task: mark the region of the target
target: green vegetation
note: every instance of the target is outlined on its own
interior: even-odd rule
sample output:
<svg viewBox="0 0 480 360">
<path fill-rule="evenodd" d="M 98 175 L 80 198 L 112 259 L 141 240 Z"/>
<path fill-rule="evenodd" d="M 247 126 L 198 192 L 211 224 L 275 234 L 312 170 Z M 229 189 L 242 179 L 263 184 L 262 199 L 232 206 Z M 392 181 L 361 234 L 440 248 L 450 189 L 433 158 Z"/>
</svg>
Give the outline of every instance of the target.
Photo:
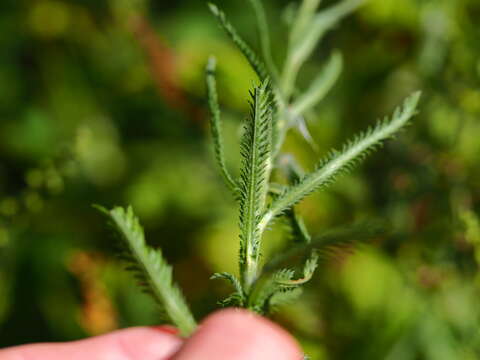
<svg viewBox="0 0 480 360">
<path fill-rule="evenodd" d="M 173 323 L 187 336 L 204 316 L 221 306 L 242 306 L 271 317 L 293 333 L 312 359 L 467 360 L 480 356 L 478 295 L 479 287 L 480 122 L 479 5 L 477 0 L 357 0 L 233 1 L 211 5 L 191 0 L 168 3 L 145 0 L 128 1 L 6 0 L 0 6 L 0 115 L 0 347 L 35 341 L 71 340 L 133 325 Z M 118 238 L 114 239 L 91 204 L 101 204 Z M 123 264 L 133 272 L 120 271 Z"/>
<path fill-rule="evenodd" d="M 318 265 L 318 255 L 316 247 L 312 247 L 309 240 L 304 242 L 311 252 L 298 278 L 295 270 L 287 267 L 262 277 L 261 262 L 262 241 L 264 233 L 274 220 L 289 211 L 308 195 L 333 183 L 339 174 L 347 172 L 374 149 L 379 148 L 384 140 L 390 138 L 407 124 L 410 119 L 415 115 L 420 93 L 413 94 L 395 112 L 391 118 L 387 118 L 345 144 L 340 151 L 332 150 L 325 159 L 320 161 L 313 172 L 299 177 L 292 184 L 280 185 L 281 191 L 269 200 L 272 172 L 279 167 L 282 155 L 281 151 L 287 130 L 282 122 L 290 117 L 299 117 L 301 113 L 290 114 L 290 83 L 283 87 L 272 80 L 274 74 L 267 74 L 266 67 L 260 58 L 241 38 L 226 18 L 225 14 L 214 5 L 210 4 L 211 10 L 227 33 L 255 70 L 262 83 L 251 91 L 250 113 L 245 122 L 240 148 L 242 167 L 239 179 L 235 180 L 227 168 L 224 153 L 221 120 L 215 77 L 216 61 L 213 57 L 209 59 L 206 70 L 207 85 L 211 117 L 211 129 L 217 162 L 227 186 L 239 202 L 240 247 L 239 260 L 240 280 L 233 274 L 226 272 L 214 274 L 213 278 L 224 278 L 232 283 L 235 293 L 220 303 L 224 306 L 246 307 L 262 314 L 269 314 L 272 304 L 278 305 L 286 300 L 291 301 L 299 295 L 298 288 L 311 279 Z M 110 212 L 102 209 L 111 219 L 125 243 L 124 256 L 136 272 L 141 283 L 145 284 L 171 321 L 186 335 L 190 335 L 195 328 L 193 317 L 177 287 L 172 284 L 172 270 L 159 251 L 149 248 L 144 239 L 143 231 L 131 208 L 127 210 L 117 207 Z M 287 55 L 286 74 L 282 74 L 282 78 L 295 79 L 298 65 L 293 70 L 289 64 L 290 58 L 302 57 L 312 52 L 321 34 L 334 24 L 344 15 L 356 7 L 362 1 L 345 1 L 316 15 L 316 9 L 302 10 L 309 21 L 303 20 L 300 15 L 297 21 L 304 21 L 303 37 L 309 39 L 306 51 L 293 44 Z M 270 43 L 262 6 L 258 1 L 252 1 L 259 21 L 260 37 L 267 59 L 273 59 L 266 44 Z M 306 95 L 300 94 L 299 98 L 321 98 L 327 88 L 331 87 L 331 77 L 322 73 Z M 296 215 L 292 223 L 302 224 L 304 220 Z M 308 231 L 302 226 L 303 238 L 310 239 Z M 334 57 L 328 66 L 338 67 Z M 302 6 L 310 6 L 308 0 Z"/>
</svg>

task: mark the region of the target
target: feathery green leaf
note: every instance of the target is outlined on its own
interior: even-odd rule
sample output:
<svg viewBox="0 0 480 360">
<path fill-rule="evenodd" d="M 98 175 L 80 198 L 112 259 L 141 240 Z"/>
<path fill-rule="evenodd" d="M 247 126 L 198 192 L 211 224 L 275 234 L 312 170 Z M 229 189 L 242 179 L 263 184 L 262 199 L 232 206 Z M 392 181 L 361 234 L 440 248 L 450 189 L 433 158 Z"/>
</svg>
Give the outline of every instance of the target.
<svg viewBox="0 0 480 360">
<path fill-rule="evenodd" d="M 298 38 L 299 42 L 294 44 L 293 55 L 294 60 L 296 63 L 301 65 L 311 54 L 314 49 L 325 33 L 329 30 L 345 17 L 354 11 L 366 1 L 364 0 L 343 0 L 332 6 L 316 14 L 311 20 L 309 26 L 305 28 L 305 33 Z"/>
<path fill-rule="evenodd" d="M 223 279 L 229 281 L 236 291 L 226 299 L 223 300 L 219 303 L 223 306 L 244 306 L 246 298 L 242 287 L 240 282 L 236 276 L 227 272 L 220 273 L 216 273 L 212 275 L 210 279 Z"/>
<path fill-rule="evenodd" d="M 276 280 L 279 284 L 288 286 L 292 286 L 304 284 L 309 281 L 310 281 L 315 271 L 318 266 L 319 256 L 316 251 L 312 251 L 310 258 L 306 261 L 304 266 L 303 273 L 303 277 L 296 279 Z"/>
<path fill-rule="evenodd" d="M 278 270 L 272 274 L 264 275 L 254 284 L 253 289 L 248 301 L 249 308 L 261 314 L 269 313 L 271 307 L 297 296 L 290 293 L 296 290 L 302 285 L 310 281 L 318 265 L 319 256 L 316 251 L 312 251 L 310 256 L 305 263 L 303 269 L 303 275 L 299 278 L 295 279 L 295 271 L 290 269 L 284 269 Z"/>
<path fill-rule="evenodd" d="M 309 22 L 303 26 L 303 30 L 299 31 L 295 41 L 290 43 L 289 49 L 283 72 L 282 87 L 284 94 L 288 97 L 293 91 L 298 73 L 301 67 L 311 54 L 325 33 L 335 25 L 342 19 L 363 4 L 365 0 L 344 0 L 326 9 L 321 11 L 314 16 L 309 18 Z"/>
<path fill-rule="evenodd" d="M 299 114 L 303 114 L 322 100 L 335 84 L 339 77 L 342 70 L 343 64 L 342 55 L 338 52 L 334 52 L 325 66 L 312 83 L 308 90 L 297 99 L 292 106 L 292 112 Z"/>
<path fill-rule="evenodd" d="M 295 185 L 291 187 L 283 194 L 277 197 L 263 217 L 261 223 L 260 228 L 265 228 L 270 221 L 314 191 L 327 186 L 332 183 L 335 178 L 351 169 L 371 152 L 380 146 L 387 139 L 392 137 L 397 132 L 406 125 L 409 120 L 416 114 L 417 105 L 420 97 L 420 92 L 416 92 L 407 98 L 402 106 L 396 109 L 391 119 L 386 118 L 382 121 L 378 122 L 376 126 L 371 128 L 364 133 L 357 136 L 351 141 L 347 142 L 343 147 L 341 151 L 333 151 L 326 158 L 320 162 L 315 171 L 307 175 L 299 182 Z"/>
<path fill-rule="evenodd" d="M 232 24 L 228 21 L 224 12 L 219 9 L 215 4 L 209 3 L 208 5 L 212 13 L 217 19 L 220 25 L 243 54 L 257 74 L 261 81 L 265 81 L 268 77 L 268 73 L 265 66 L 263 62 L 253 50 L 240 36 Z"/>
<path fill-rule="evenodd" d="M 116 207 L 109 211 L 100 207 L 96 207 L 109 217 L 110 221 L 118 233 L 122 242 L 123 251 L 120 255 L 122 259 L 129 263 L 128 269 L 136 272 L 135 276 L 145 288 L 147 292 L 151 294 L 174 325 L 177 326 L 183 336 L 188 336 L 193 333 L 196 327 L 196 323 L 180 290 L 173 282 L 172 277 L 172 269 L 163 257 L 161 251 L 150 248 L 145 242 L 144 233 L 137 217 L 135 216 L 131 207 L 126 210 L 121 207 Z"/>
<path fill-rule="evenodd" d="M 245 305 L 244 298 L 240 296 L 237 292 L 234 292 L 226 298 L 217 302 L 217 304 L 223 308 L 234 307 L 245 307 Z"/>
<path fill-rule="evenodd" d="M 232 284 L 234 288 L 238 293 L 243 294 L 243 290 L 240 282 L 235 275 L 232 274 L 227 272 L 223 272 L 221 273 L 214 273 L 211 277 L 210 279 L 214 280 L 215 279 L 223 279 L 228 281 Z"/>
<path fill-rule="evenodd" d="M 220 110 L 218 102 L 218 99 L 216 83 L 216 60 L 214 57 L 210 57 L 207 64 L 206 71 L 206 79 L 208 102 L 211 115 L 210 118 L 210 126 L 214 147 L 215 157 L 225 182 L 229 189 L 236 195 L 238 189 L 235 181 L 228 171 L 225 161 L 223 139 Z"/>
<path fill-rule="evenodd" d="M 290 45 L 300 42 L 302 36 L 305 36 L 305 32 L 313 17 L 321 1 L 322 0 L 303 0 L 298 11 L 296 15 L 295 21 L 292 26 L 292 29 L 290 35 Z"/>
<path fill-rule="evenodd" d="M 255 88 L 252 93 L 250 116 L 247 118 L 243 138 L 241 144 L 241 153 L 243 161 L 239 184 L 240 210 L 240 267 L 244 288 L 247 293 L 251 283 L 256 279 L 260 252 L 260 243 L 262 232 L 259 227 L 259 221 L 266 206 L 266 199 L 269 188 L 269 179 L 272 166 L 271 155 L 272 131 L 272 113 L 271 102 L 272 97 L 267 80 L 260 86 Z"/>
<path fill-rule="evenodd" d="M 270 309 L 270 301 L 274 295 L 280 292 L 287 292 L 299 286 L 289 284 L 285 285 L 285 283 L 293 279 L 295 271 L 291 269 L 281 269 L 270 275 L 262 277 L 260 281 L 256 282 L 248 299 L 248 308 L 260 314 L 267 314 Z"/>
</svg>

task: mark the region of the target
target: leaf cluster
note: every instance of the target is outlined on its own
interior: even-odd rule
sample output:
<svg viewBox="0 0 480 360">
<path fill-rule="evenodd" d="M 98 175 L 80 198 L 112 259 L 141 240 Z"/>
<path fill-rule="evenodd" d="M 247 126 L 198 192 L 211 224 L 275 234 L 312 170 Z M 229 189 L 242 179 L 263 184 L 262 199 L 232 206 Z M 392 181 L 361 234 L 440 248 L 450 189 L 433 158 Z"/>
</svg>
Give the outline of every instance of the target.
<svg viewBox="0 0 480 360">
<path fill-rule="evenodd" d="M 420 93 L 414 93 L 406 99 L 403 105 L 397 108 L 391 117 L 387 117 L 346 143 L 338 150 L 331 150 L 316 166 L 312 172 L 306 174 L 291 157 L 286 164 L 281 150 L 286 134 L 290 128 L 304 129 L 303 116 L 324 98 L 332 88 L 339 77 L 343 66 L 342 55 L 337 51 L 333 52 L 323 69 L 304 92 L 297 89 L 296 80 L 298 73 L 325 33 L 331 29 L 343 18 L 361 5 L 364 0 L 343 0 L 321 11 L 317 11 L 320 0 L 304 0 L 297 12 L 296 20 L 291 24 L 289 44 L 282 72 L 278 73 L 277 66 L 273 63 L 266 15 L 261 0 L 249 0 L 255 15 L 258 30 L 262 56 L 258 55 L 241 37 L 224 13 L 215 5 L 209 4 L 210 9 L 221 27 L 255 70 L 260 80 L 251 93 L 250 113 L 245 122 L 245 129 L 241 144 L 242 167 L 238 181 L 232 180 L 237 186 L 236 195 L 239 199 L 240 249 L 239 260 L 241 279 L 237 280 L 232 274 L 214 277 L 228 279 L 234 286 L 236 292 L 225 301 L 227 305 L 244 306 L 263 314 L 268 313 L 273 304 L 281 303 L 283 298 L 291 298 L 299 294 L 299 287 L 310 280 L 318 264 L 319 254 L 316 248 L 329 249 L 328 243 L 320 244 L 312 238 L 295 208 L 296 204 L 313 192 L 331 185 L 342 174 L 349 172 L 371 152 L 381 147 L 384 141 L 394 136 L 415 115 Z M 261 268 L 260 259 L 263 234 L 275 219 L 282 216 L 286 218 L 296 245 L 290 250 L 298 252 L 298 247 L 308 249 L 309 253 L 301 271 L 288 268 L 279 269 L 272 273 Z M 218 101 L 214 85 L 211 59 L 207 68 L 207 86 L 209 96 L 211 114 L 212 134 L 217 162 L 223 174 L 228 173 L 223 159 L 217 156 L 223 152 L 218 148 L 220 119 Z M 279 169 L 283 170 L 288 186 L 271 183 L 271 174 Z M 339 243 L 349 242 L 341 235 Z M 231 175 L 225 176 L 229 188 Z M 302 131 L 308 141 L 308 131 Z"/>
<path fill-rule="evenodd" d="M 216 273 L 211 278 L 227 280 L 233 286 L 233 293 L 219 303 L 223 306 L 245 307 L 262 314 L 268 314 L 278 306 L 295 300 L 301 294 L 301 286 L 310 280 L 321 261 L 355 249 L 356 245 L 373 238 L 383 231 L 384 227 L 369 223 L 359 224 L 327 232 L 319 236 L 311 236 L 295 206 L 311 193 L 328 187 L 341 175 L 350 171 L 368 155 L 401 130 L 416 113 L 420 95 L 419 91 L 411 95 L 391 115 L 347 142 L 338 150 L 332 150 L 309 172 L 302 169 L 290 155 L 281 153 L 286 133 L 293 128 L 299 129 L 306 139 L 310 139 L 303 117 L 328 94 L 341 74 L 343 63 L 342 54 L 337 51 L 333 52 L 323 68 L 303 92 L 296 82 L 298 73 L 326 32 L 362 4 L 364 0 L 342 0 L 318 12 L 319 0 L 303 0 L 291 24 L 287 54 L 280 73 L 272 55 L 266 14 L 261 0 L 249 0 L 257 22 L 262 55 L 258 55 L 252 47 L 243 39 L 222 10 L 210 3 L 209 8 L 221 27 L 257 73 L 259 80 L 250 93 L 250 111 L 244 122 L 244 130 L 240 147 L 242 161 L 239 177 L 233 176 L 226 163 L 216 79 L 216 59 L 210 56 L 206 68 L 206 82 L 210 119 L 210 126 L 216 162 L 227 187 L 238 202 L 240 235 L 239 277 L 229 273 Z M 139 281 L 163 308 L 169 319 L 187 336 L 195 329 L 195 321 L 179 289 L 172 281 L 172 271 L 159 250 L 151 249 L 145 242 L 143 231 L 131 208 L 125 209 L 117 207 L 109 211 L 102 209 L 119 235 L 124 250 L 121 254 Z M 288 225 L 293 242 L 270 260 L 262 261 L 261 252 L 264 232 L 281 216 Z M 272 173 L 284 179 L 286 186 L 272 182 Z M 299 261 L 301 266 L 292 266 L 292 261 Z"/>
</svg>

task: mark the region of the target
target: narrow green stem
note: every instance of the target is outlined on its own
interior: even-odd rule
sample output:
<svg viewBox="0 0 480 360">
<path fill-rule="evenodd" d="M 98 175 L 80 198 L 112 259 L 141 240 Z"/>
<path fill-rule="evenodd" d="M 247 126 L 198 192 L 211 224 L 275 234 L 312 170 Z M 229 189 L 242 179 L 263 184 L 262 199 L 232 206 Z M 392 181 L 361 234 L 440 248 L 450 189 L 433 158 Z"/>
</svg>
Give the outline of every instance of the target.
<svg viewBox="0 0 480 360">
<path fill-rule="evenodd" d="M 270 34 L 264 7 L 261 0 L 249 0 L 250 3 L 254 11 L 256 17 L 258 29 L 258 33 L 263 57 L 267 67 L 271 76 L 274 80 L 278 80 L 278 70 L 273 60 L 271 47 Z"/>
</svg>

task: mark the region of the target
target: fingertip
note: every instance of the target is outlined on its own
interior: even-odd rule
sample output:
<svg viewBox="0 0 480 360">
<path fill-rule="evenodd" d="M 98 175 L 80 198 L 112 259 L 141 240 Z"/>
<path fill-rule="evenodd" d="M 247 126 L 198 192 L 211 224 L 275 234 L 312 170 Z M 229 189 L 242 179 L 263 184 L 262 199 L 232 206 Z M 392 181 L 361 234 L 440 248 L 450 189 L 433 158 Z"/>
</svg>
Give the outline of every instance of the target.
<svg viewBox="0 0 480 360">
<path fill-rule="evenodd" d="M 182 344 L 183 340 L 176 336 L 176 329 L 169 326 L 157 326 L 153 327 L 136 327 L 118 331 L 105 336 L 110 337 L 113 343 L 112 347 L 118 346 L 125 355 L 128 360 L 135 360 L 139 359 L 146 360 L 159 360 L 166 359 L 179 349 Z"/>
<path fill-rule="evenodd" d="M 167 360 L 172 354 L 176 352 L 184 341 L 170 332 L 173 330 L 169 327 L 134 327 L 116 331 L 108 334 L 83 340 L 66 343 L 52 343 L 24 345 L 0 351 L 0 359 L 17 360 L 21 359 L 30 360 L 41 360 L 45 359 L 54 360 L 116 359 L 123 360 Z"/>
<path fill-rule="evenodd" d="M 192 360 L 201 359 L 218 360 L 222 359 L 237 360 L 299 360 L 303 358 L 300 348 L 291 335 L 278 325 L 262 317 L 245 310 L 231 308 L 214 313 L 205 319 L 199 327 L 198 331 L 186 342 L 173 359 L 178 360 Z"/>
</svg>

